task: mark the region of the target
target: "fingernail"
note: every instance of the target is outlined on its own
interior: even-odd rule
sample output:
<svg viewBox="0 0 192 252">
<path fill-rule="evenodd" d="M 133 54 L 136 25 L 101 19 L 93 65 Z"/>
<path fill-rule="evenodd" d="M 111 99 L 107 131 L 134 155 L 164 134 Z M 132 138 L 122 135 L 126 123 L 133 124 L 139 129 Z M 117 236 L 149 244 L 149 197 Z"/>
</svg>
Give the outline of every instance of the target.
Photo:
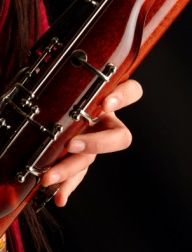
<svg viewBox="0 0 192 252">
<path fill-rule="evenodd" d="M 109 98 L 109 99 L 107 103 L 108 103 L 107 106 L 108 104 L 108 109 L 113 110 L 117 108 L 118 103 L 118 99 L 114 97 L 113 97 Z"/>
<path fill-rule="evenodd" d="M 67 148 L 69 152 L 73 153 L 77 153 L 81 152 L 85 149 L 86 145 L 85 142 L 84 142 L 81 140 L 72 140 L 69 144 L 68 148 Z"/>
</svg>

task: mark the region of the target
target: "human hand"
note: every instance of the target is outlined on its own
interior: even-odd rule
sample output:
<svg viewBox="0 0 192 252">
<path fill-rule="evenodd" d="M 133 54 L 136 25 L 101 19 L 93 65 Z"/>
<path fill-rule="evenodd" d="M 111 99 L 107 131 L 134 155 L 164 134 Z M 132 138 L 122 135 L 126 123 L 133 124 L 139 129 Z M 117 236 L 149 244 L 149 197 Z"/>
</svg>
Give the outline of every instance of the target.
<svg viewBox="0 0 192 252">
<path fill-rule="evenodd" d="M 73 192 L 83 179 L 89 167 L 94 160 L 97 154 L 118 151 L 127 148 L 131 144 L 132 138 L 130 131 L 127 128 L 115 115 L 115 111 L 120 109 L 137 101 L 142 95 L 142 89 L 139 83 L 133 80 L 129 80 L 119 85 L 119 86 L 109 95 L 104 99 L 102 106 L 103 112 L 98 123 L 91 128 L 89 133 L 78 135 L 71 139 L 67 147 L 68 152 L 72 154 L 53 167 L 42 177 L 42 186 L 49 186 L 57 183 L 61 184 L 60 188 L 55 197 L 55 202 L 57 206 L 62 206 L 66 205 L 69 195 Z"/>
</svg>

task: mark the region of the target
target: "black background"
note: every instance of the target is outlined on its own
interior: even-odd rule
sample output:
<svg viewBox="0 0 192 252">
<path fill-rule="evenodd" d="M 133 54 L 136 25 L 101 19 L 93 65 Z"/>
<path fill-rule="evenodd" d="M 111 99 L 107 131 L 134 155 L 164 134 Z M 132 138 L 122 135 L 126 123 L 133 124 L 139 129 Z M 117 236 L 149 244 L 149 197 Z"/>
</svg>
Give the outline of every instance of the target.
<svg viewBox="0 0 192 252">
<path fill-rule="evenodd" d="M 58 245 L 56 251 L 100 252 L 109 251 L 131 252 L 160 251 L 192 251 L 192 129 L 191 111 L 192 105 L 192 71 L 191 67 L 192 49 L 192 4 L 189 5 L 145 60 L 133 76 L 142 84 L 144 91 L 144 97 L 137 103 L 121 111 L 117 114 L 130 129 L 133 135 L 133 142 L 130 148 L 121 152 L 99 156 L 83 182 L 72 195 L 66 208 L 59 209 L 52 206 L 51 210 L 63 227 L 64 241 L 64 248 Z M 52 16 L 52 20 L 67 6 L 69 1 L 51 0 L 49 11 Z"/>
</svg>

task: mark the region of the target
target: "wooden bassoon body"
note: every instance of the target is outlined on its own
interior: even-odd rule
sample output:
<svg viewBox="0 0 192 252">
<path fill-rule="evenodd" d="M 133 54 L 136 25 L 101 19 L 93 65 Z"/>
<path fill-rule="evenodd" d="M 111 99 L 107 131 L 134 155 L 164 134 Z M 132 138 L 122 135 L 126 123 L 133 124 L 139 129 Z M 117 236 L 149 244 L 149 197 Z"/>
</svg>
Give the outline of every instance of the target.
<svg viewBox="0 0 192 252">
<path fill-rule="evenodd" d="M 72 137 L 82 132 L 93 125 L 101 111 L 101 102 L 118 84 L 128 78 L 186 5 L 189 0 L 100 0 L 96 1 L 76 0 L 39 41 L 34 46 L 29 57 L 29 64 L 19 72 L 12 82 L 10 90 L 1 97 L 0 108 L 0 237 L 29 202 L 37 198 L 37 193 L 41 187 L 41 176 L 53 165 L 66 155 L 65 146 Z M 45 200 L 47 201 L 52 190 L 47 189 Z M 58 190 L 57 185 L 51 189 Z"/>
</svg>

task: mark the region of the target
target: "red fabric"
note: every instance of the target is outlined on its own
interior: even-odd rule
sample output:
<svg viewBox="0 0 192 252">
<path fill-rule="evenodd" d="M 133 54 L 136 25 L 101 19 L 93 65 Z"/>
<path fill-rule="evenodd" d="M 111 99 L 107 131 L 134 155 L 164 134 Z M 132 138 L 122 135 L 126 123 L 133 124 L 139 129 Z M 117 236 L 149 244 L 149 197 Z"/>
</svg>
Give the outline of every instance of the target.
<svg viewBox="0 0 192 252">
<path fill-rule="evenodd" d="M 7 18 L 8 13 L 10 5 L 10 0 L 4 0 L 6 1 L 2 1 L 0 8 L 0 33 L 4 25 Z"/>
<path fill-rule="evenodd" d="M 47 17 L 46 13 L 46 9 L 43 0 L 39 0 L 40 18 L 40 35 L 41 35 L 47 30 L 49 26 Z M 0 5 L 0 34 L 6 22 L 8 16 L 10 4 L 10 0 L 3 0 L 5 1 L 0 0 L 3 2 Z M 2 40 L 1 36 L 0 39 Z"/>
<path fill-rule="evenodd" d="M 44 4 L 43 0 L 41 0 L 39 1 L 40 17 L 40 36 L 43 35 L 44 32 L 47 31 L 47 30 L 49 27 L 47 15 L 46 9 Z"/>
<path fill-rule="evenodd" d="M 13 76 L 13 72 L 15 61 L 15 56 L 17 59 L 17 55 L 11 56 L 8 60 L 7 57 L 7 51 L 4 49 L 7 48 L 7 41 L 10 31 L 11 28 L 10 23 L 10 19 L 12 15 L 11 0 L 0 0 L 0 82 L 4 81 L 3 82 L 3 86 L 7 85 L 6 83 L 10 81 L 10 80 Z M 46 13 L 46 9 L 43 0 L 39 0 L 39 13 L 40 11 L 39 20 L 39 36 L 43 35 L 43 34 L 49 27 L 48 21 Z M 32 46 L 34 42 L 34 34 L 31 34 L 29 40 L 29 47 L 33 47 Z M 4 68 L 6 64 L 6 75 L 3 73 L 5 73 L 5 69 Z M 4 78 L 2 81 L 1 77 L 4 76 L 3 78 Z M 8 66 L 8 72 L 7 69 L 7 64 Z"/>
<path fill-rule="evenodd" d="M 0 77 L 2 76 L 3 72 L 3 63 L 5 59 L 5 53 L 6 37 L 8 35 L 8 33 L 6 29 L 6 22 L 8 17 L 10 6 L 10 0 L 6 0 L 4 1 L 0 0 L 2 2 L 0 6 Z M 6 34 L 6 36 L 4 35 Z"/>
<path fill-rule="evenodd" d="M 22 239 L 19 223 L 17 218 L 12 224 L 9 229 L 10 239 L 9 244 L 10 242 L 10 246 L 11 252 L 24 252 L 24 248 Z"/>
<path fill-rule="evenodd" d="M 6 28 L 10 28 L 9 25 L 8 18 L 9 20 L 10 11 L 9 13 L 10 7 L 10 0 L 3 0 L 5 1 L 0 0 L 3 3 L 0 3 L 0 75 L 1 73 L 1 69 L 3 62 L 3 49 L 6 42 L 6 37 L 8 34 Z M 24 248 L 21 235 L 18 219 L 16 219 L 12 224 L 10 227 L 9 231 L 11 238 L 10 240 L 11 252 L 24 252 Z M 39 33 L 40 37 L 48 28 L 49 27 L 46 13 L 46 9 L 44 5 L 43 0 L 39 0 L 40 18 L 40 22 Z M 9 61 L 11 62 L 11 58 Z"/>
</svg>

